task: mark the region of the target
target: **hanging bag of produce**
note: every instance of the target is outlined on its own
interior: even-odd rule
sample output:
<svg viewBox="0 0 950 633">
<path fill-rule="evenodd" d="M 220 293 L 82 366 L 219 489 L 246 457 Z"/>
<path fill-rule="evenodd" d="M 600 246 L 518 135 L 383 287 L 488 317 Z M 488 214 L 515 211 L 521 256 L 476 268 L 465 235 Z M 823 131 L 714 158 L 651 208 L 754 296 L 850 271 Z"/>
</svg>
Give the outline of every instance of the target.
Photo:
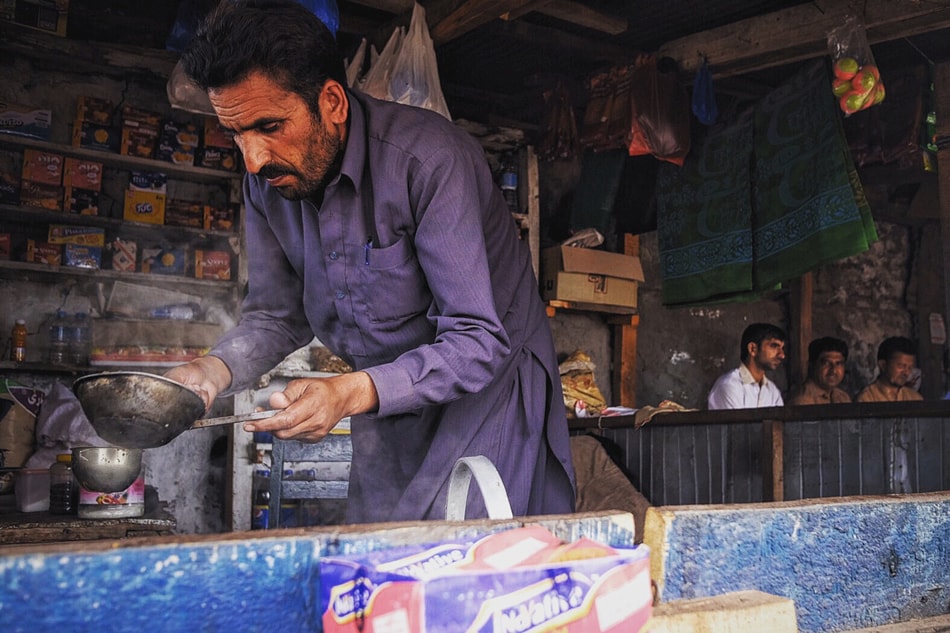
<svg viewBox="0 0 950 633">
<path fill-rule="evenodd" d="M 690 108 L 689 99 L 678 78 L 674 61 L 668 58 L 658 60 L 655 55 L 642 55 L 636 61 L 630 84 L 631 123 L 628 150 L 630 156 L 651 154 L 658 159 L 682 166 L 690 147 Z"/>
<path fill-rule="evenodd" d="M 838 100 L 839 107 L 846 117 L 884 101 L 885 93 L 884 85 L 867 39 L 866 31 L 862 22 L 856 16 L 850 15 L 844 19 L 842 24 L 830 31 L 827 38 L 833 71 L 832 92 Z"/>
</svg>

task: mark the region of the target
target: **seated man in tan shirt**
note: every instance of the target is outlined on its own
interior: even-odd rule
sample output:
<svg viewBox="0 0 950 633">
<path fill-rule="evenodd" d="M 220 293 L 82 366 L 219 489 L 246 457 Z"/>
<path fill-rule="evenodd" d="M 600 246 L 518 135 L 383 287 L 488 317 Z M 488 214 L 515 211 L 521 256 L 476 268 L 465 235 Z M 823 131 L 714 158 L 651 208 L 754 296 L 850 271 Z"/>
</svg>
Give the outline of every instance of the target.
<svg viewBox="0 0 950 633">
<path fill-rule="evenodd" d="M 917 351 L 914 342 L 904 337 L 889 337 L 882 342 L 878 350 L 877 359 L 879 373 L 878 378 L 858 394 L 855 401 L 862 402 L 912 401 L 923 400 L 922 395 L 908 384 L 915 368 Z"/>
<path fill-rule="evenodd" d="M 808 348 L 808 378 L 791 401 L 791 405 L 802 405 L 844 403 L 851 403 L 851 396 L 839 386 L 844 378 L 848 352 L 847 344 L 843 340 L 832 337 L 823 337 L 812 341 Z"/>
</svg>

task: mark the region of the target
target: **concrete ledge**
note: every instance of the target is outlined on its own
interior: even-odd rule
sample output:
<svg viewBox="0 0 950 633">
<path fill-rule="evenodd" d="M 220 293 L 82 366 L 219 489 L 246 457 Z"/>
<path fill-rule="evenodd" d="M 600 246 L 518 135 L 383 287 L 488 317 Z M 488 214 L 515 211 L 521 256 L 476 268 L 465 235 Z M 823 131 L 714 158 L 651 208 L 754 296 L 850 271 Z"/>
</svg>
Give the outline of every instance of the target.
<svg viewBox="0 0 950 633">
<path fill-rule="evenodd" d="M 915 620 L 898 624 L 881 626 L 849 631 L 845 633 L 945 633 L 950 630 L 950 615 L 945 615 L 937 617 Z"/>
<path fill-rule="evenodd" d="M 745 589 L 755 589 L 794 600 L 801 632 L 830 632 L 896 623 L 945 614 L 950 594 L 950 492 L 896 496 L 831 498 L 779 503 L 728 505 L 651 507 L 647 514 L 644 541 L 651 549 L 651 573 L 662 601 L 707 597 Z"/>
<path fill-rule="evenodd" d="M 752 631 L 767 631 L 771 633 L 796 633 L 799 627 L 795 622 L 795 603 L 788 599 L 757 591 L 739 591 L 709 598 L 697 598 L 667 602 L 654 607 L 652 617 L 643 631 L 651 633 L 694 633 L 699 630 L 708 633 L 748 633 Z"/>
<path fill-rule="evenodd" d="M 51 633 L 175 631 L 277 631 L 284 633 L 322 631 L 319 597 L 319 559 L 324 556 L 366 552 L 409 543 L 430 542 L 485 534 L 530 524 L 543 524 L 560 538 L 571 541 L 586 536 L 612 546 L 634 547 L 634 519 L 630 513 L 599 512 L 490 521 L 391 523 L 249 532 L 218 535 L 176 536 L 0 548 L 0 629 L 5 633 Z"/>
</svg>

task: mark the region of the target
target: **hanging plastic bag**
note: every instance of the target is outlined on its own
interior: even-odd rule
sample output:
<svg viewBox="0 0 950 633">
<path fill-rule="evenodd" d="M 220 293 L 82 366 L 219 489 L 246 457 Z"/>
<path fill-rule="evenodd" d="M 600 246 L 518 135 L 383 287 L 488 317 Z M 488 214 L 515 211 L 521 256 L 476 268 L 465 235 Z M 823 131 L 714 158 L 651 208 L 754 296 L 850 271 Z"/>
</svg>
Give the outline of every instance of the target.
<svg viewBox="0 0 950 633">
<path fill-rule="evenodd" d="M 714 125 L 718 117 L 718 109 L 714 93 L 712 77 L 706 58 L 704 56 L 702 63 L 695 77 L 692 98 L 692 112 L 703 125 L 709 126 Z"/>
<path fill-rule="evenodd" d="M 405 32 L 404 27 L 396 27 L 383 49 L 371 64 L 362 81 L 361 88 L 364 93 L 373 97 L 384 100 L 391 100 L 390 81 L 395 63 L 401 47 Z"/>
<path fill-rule="evenodd" d="M 832 62 L 834 77 L 832 84 L 832 90 L 845 116 L 881 103 L 885 97 L 885 90 L 867 38 L 863 23 L 856 16 L 850 15 L 844 19 L 843 23 L 829 32 L 827 37 L 828 47 Z"/>
<path fill-rule="evenodd" d="M 194 113 L 216 116 L 206 91 L 197 86 L 186 74 L 180 59 L 173 69 L 166 86 L 167 96 L 172 107 Z"/>
<path fill-rule="evenodd" d="M 690 109 L 688 96 L 680 84 L 674 63 L 666 58 L 659 60 L 653 55 L 643 55 L 636 60 L 630 82 L 631 123 L 629 135 L 628 154 L 632 156 L 648 154 L 681 167 L 690 148 Z"/>
<path fill-rule="evenodd" d="M 397 56 L 390 81 L 390 92 L 393 101 L 435 111 L 451 121 L 451 118 L 441 88 L 435 52 L 426 21 L 424 9 L 417 1 L 414 6 L 410 25 Z"/>
<path fill-rule="evenodd" d="M 346 62 L 346 70 L 347 86 L 351 88 L 359 87 L 363 73 L 362 72 L 366 57 L 367 43 L 367 39 L 363 37 L 359 46 L 351 59 Z"/>
</svg>

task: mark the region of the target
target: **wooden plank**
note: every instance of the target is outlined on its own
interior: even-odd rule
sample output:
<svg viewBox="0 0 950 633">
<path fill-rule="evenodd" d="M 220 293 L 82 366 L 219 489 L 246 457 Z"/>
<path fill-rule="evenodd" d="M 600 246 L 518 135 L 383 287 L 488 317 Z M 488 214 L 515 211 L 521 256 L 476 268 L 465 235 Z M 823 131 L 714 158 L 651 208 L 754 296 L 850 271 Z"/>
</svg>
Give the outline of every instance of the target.
<svg viewBox="0 0 950 633">
<path fill-rule="evenodd" d="M 442 18 L 435 22 L 431 19 L 427 20 L 430 26 L 430 35 L 435 45 L 440 45 L 448 42 L 502 16 L 509 11 L 516 11 L 533 0 L 469 0 L 465 2 L 454 2 L 452 10 Z"/>
<path fill-rule="evenodd" d="M 802 458 L 802 448 L 803 422 L 789 422 L 784 424 L 783 433 L 783 462 L 784 500 L 795 500 L 802 499 Z"/>
<path fill-rule="evenodd" d="M 838 461 L 839 465 L 840 495 L 861 495 L 861 480 L 860 465 L 861 453 L 861 426 L 859 420 L 839 420 L 839 452 Z"/>
<path fill-rule="evenodd" d="M 887 494 L 886 478 L 885 425 L 878 420 L 863 420 L 861 424 L 861 457 L 860 461 L 861 477 L 861 495 L 876 494 Z"/>
<path fill-rule="evenodd" d="M 674 57 L 685 74 L 692 74 L 699 68 L 704 54 L 715 77 L 727 77 L 821 56 L 827 55 L 827 32 L 842 23 L 845 16 L 854 12 L 854 3 L 848 0 L 825 0 L 821 2 L 809 2 L 761 16 L 740 21 L 668 42 L 660 47 L 659 54 Z M 950 27 L 950 8 L 942 3 L 924 3 L 917 0 L 867 0 L 861 3 L 861 11 L 871 44 Z"/>
<path fill-rule="evenodd" d="M 694 427 L 693 429 L 696 440 L 694 444 L 693 468 L 694 476 L 694 502 L 704 504 L 713 503 L 713 497 L 712 482 L 713 478 L 711 452 L 712 448 L 710 440 L 710 436 L 715 430 L 708 427 Z"/>
<path fill-rule="evenodd" d="M 840 420 L 823 421 L 818 426 L 818 432 L 820 441 L 819 462 L 819 486 L 818 497 L 838 496 L 841 494 L 841 482 L 840 469 L 841 465 L 840 454 Z"/>
<path fill-rule="evenodd" d="M 613 326 L 613 353 L 612 390 L 614 400 L 619 401 L 621 406 L 635 408 L 637 400 L 636 388 L 637 384 L 637 343 L 639 316 L 634 315 L 627 324 Z"/>
<path fill-rule="evenodd" d="M 525 166 L 527 186 L 526 190 L 527 202 L 527 228 L 529 249 L 536 278 L 540 276 L 540 201 L 539 168 L 537 154 L 533 146 L 526 146 L 525 151 Z"/>
<path fill-rule="evenodd" d="M 821 441 L 820 430 L 821 422 L 807 422 L 802 424 L 801 461 L 801 499 L 821 497 Z"/>
<path fill-rule="evenodd" d="M 618 35 L 627 30 L 628 22 L 626 18 L 606 14 L 595 10 L 581 3 L 564 0 L 533 0 L 517 10 L 510 11 L 503 15 L 504 19 L 513 20 L 535 11 L 566 22 L 612 35 Z"/>
<path fill-rule="evenodd" d="M 763 424 L 763 501 L 784 501 L 784 436 L 783 421 L 765 420 Z"/>
<path fill-rule="evenodd" d="M 915 419 L 916 432 L 914 439 L 915 492 L 934 492 L 948 489 L 948 483 L 944 478 L 944 469 L 942 448 L 944 441 L 944 429 L 946 425 L 942 420 L 922 419 Z"/>
<path fill-rule="evenodd" d="M 810 271 L 793 281 L 792 285 L 790 302 L 791 320 L 787 355 L 791 360 L 789 364 L 791 384 L 796 387 L 804 383 L 807 376 L 807 354 L 808 346 L 813 337 L 813 315 L 814 275 Z"/>
</svg>

